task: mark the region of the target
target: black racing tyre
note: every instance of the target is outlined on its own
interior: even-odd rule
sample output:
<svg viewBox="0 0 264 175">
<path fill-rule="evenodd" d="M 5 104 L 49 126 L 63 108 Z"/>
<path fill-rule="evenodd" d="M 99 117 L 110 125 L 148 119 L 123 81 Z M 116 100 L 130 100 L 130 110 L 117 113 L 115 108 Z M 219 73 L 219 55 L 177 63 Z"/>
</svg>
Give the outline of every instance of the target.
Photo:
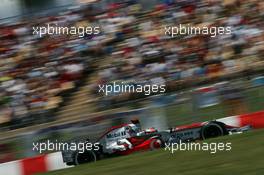
<svg viewBox="0 0 264 175">
<path fill-rule="evenodd" d="M 75 165 L 75 163 L 73 162 L 66 162 L 66 165 L 69 166 Z"/>
<path fill-rule="evenodd" d="M 95 152 L 93 151 L 84 151 L 86 152 L 82 153 L 77 152 L 75 155 L 75 165 L 78 165 L 88 163 L 95 162 L 97 161 L 97 157 Z"/>
<path fill-rule="evenodd" d="M 224 129 L 217 123 L 210 123 L 202 127 L 201 132 L 201 138 L 204 139 L 212 138 L 222 136 L 225 134 Z"/>
</svg>

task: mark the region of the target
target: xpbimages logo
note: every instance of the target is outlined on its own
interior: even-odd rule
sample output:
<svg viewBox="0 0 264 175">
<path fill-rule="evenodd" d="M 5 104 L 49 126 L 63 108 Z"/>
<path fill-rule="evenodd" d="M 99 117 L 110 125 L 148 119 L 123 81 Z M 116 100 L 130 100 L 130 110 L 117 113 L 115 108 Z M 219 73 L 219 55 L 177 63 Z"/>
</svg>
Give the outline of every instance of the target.
<svg viewBox="0 0 264 175">
<path fill-rule="evenodd" d="M 164 28 L 165 32 L 165 35 L 172 37 L 172 38 L 177 36 L 180 35 L 207 35 L 211 37 L 215 37 L 218 35 L 231 35 L 232 33 L 231 27 L 227 27 L 221 26 L 218 27 L 214 26 L 191 26 L 190 24 L 184 25 L 180 24 L 177 26 L 167 26 Z"/>
<path fill-rule="evenodd" d="M 174 153 L 178 151 L 208 151 L 212 154 L 214 154 L 220 151 L 230 151 L 232 148 L 232 143 L 228 142 L 229 143 L 220 143 L 222 142 L 216 143 L 196 142 L 182 142 L 180 139 L 179 143 L 167 143 L 166 142 L 164 151 L 168 151 L 173 154 Z"/>
<path fill-rule="evenodd" d="M 114 82 L 111 84 L 106 84 L 108 85 L 100 84 L 98 85 L 99 91 L 97 92 L 102 93 L 107 96 L 108 95 L 112 94 L 132 93 L 144 93 L 144 95 L 149 95 L 153 93 L 164 93 L 166 90 L 166 85 L 147 84 L 141 85 L 143 84 L 124 84 L 124 82 L 120 83 L 122 84 L 116 84 L 118 83 Z"/>
<path fill-rule="evenodd" d="M 33 31 L 33 35 L 37 35 L 40 37 L 47 35 L 78 35 L 79 37 L 83 37 L 86 35 L 90 35 L 94 34 L 95 35 L 100 34 L 100 27 L 93 27 L 89 26 L 85 27 L 80 27 L 70 26 L 72 27 L 64 26 L 59 26 L 56 24 L 48 24 L 45 26 L 40 26 L 42 27 L 36 26 L 34 26 L 32 27 Z"/>
<path fill-rule="evenodd" d="M 48 151 L 78 151 L 79 153 L 83 153 L 88 150 L 93 150 L 97 151 L 100 149 L 99 144 L 99 143 L 81 142 L 75 143 L 77 142 L 69 142 L 71 143 L 65 142 L 58 142 L 57 140 L 54 142 L 48 140 L 45 142 L 36 142 L 38 143 L 33 142 L 33 149 L 31 150 L 41 153 Z"/>
</svg>

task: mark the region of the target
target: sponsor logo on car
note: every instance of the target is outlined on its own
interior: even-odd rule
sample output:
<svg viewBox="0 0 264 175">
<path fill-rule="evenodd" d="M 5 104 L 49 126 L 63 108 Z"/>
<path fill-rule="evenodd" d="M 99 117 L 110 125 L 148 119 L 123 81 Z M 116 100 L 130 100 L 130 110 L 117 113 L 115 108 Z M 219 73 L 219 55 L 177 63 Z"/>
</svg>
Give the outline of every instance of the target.
<svg viewBox="0 0 264 175">
<path fill-rule="evenodd" d="M 125 136 L 126 135 L 126 131 L 120 131 L 122 132 L 110 133 L 105 136 L 108 138 L 108 139 L 118 137 Z"/>
</svg>

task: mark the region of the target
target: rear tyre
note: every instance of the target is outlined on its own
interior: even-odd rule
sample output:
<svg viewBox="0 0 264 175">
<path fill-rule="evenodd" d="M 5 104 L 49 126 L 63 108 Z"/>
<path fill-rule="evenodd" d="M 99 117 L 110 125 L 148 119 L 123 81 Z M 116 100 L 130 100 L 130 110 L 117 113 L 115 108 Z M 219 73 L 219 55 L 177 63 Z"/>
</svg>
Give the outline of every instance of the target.
<svg viewBox="0 0 264 175">
<path fill-rule="evenodd" d="M 201 132 L 201 138 L 204 139 L 212 138 L 222 136 L 224 135 L 224 131 L 222 127 L 219 124 L 215 123 L 210 123 L 202 127 Z"/>
<path fill-rule="evenodd" d="M 95 153 L 96 152 L 90 151 L 84 151 L 86 152 L 82 153 L 77 152 L 75 156 L 75 165 L 78 165 L 88 163 L 95 162 L 97 161 L 97 157 Z"/>
</svg>

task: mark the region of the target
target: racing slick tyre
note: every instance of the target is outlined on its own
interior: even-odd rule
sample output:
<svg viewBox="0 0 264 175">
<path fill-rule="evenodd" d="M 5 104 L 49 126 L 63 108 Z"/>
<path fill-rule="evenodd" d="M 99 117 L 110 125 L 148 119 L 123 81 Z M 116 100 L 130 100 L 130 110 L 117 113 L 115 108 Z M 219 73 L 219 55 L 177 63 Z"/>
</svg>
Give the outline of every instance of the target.
<svg viewBox="0 0 264 175">
<path fill-rule="evenodd" d="M 212 138 L 221 136 L 225 135 L 225 128 L 224 128 L 219 124 L 215 122 L 211 122 L 213 123 L 210 123 L 202 127 L 201 132 L 201 138 L 204 139 Z"/>
<path fill-rule="evenodd" d="M 86 152 L 82 153 L 77 152 L 75 155 L 75 165 L 79 165 L 81 164 L 95 162 L 97 161 L 97 157 L 95 152 L 93 151 L 84 151 Z"/>
<path fill-rule="evenodd" d="M 150 144 L 150 150 L 154 150 L 159 149 L 163 147 L 163 141 L 160 139 L 153 139 Z"/>
</svg>

